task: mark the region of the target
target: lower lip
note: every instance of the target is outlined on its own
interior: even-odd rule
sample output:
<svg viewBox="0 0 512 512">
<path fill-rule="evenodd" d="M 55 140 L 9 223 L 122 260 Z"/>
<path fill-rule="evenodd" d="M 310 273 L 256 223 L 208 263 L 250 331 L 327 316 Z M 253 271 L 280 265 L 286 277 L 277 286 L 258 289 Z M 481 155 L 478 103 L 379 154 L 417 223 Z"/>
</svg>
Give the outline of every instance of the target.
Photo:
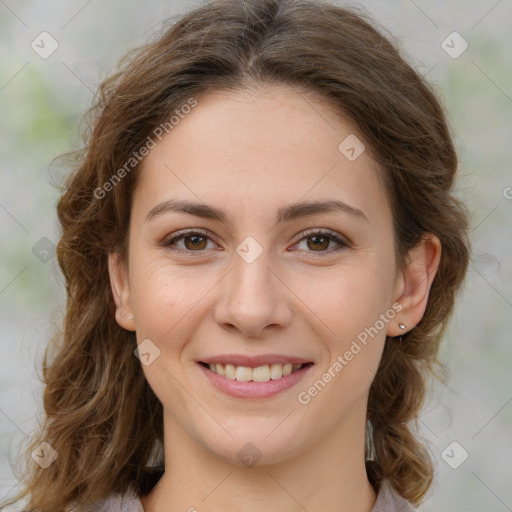
<svg viewBox="0 0 512 512">
<path fill-rule="evenodd" d="M 199 363 L 197 363 L 205 375 L 216 388 L 233 397 L 240 398 L 267 398 L 278 394 L 296 385 L 305 375 L 314 364 L 310 364 L 290 374 L 279 379 L 271 380 L 266 382 L 240 381 L 229 379 L 216 373 Z"/>
</svg>

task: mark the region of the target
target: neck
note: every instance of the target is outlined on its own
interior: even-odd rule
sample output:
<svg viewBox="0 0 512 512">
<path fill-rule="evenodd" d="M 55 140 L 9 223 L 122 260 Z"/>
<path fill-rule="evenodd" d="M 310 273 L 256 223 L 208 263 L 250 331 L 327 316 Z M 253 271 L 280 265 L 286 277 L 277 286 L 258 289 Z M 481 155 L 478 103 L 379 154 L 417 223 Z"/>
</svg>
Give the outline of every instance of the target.
<svg viewBox="0 0 512 512">
<path fill-rule="evenodd" d="M 308 510 L 321 510 L 327 512 L 371 512 L 376 499 L 376 493 L 368 480 L 364 460 L 364 430 L 358 426 L 351 432 L 333 433 L 284 461 L 262 466 L 245 467 L 222 458 L 201 446 L 167 417 L 165 432 L 165 453 L 166 465 L 164 474 L 150 493 L 140 499 L 146 512 L 174 512 L 178 510 L 208 512 L 220 511 L 231 512 L 242 510 L 246 512 L 261 512 L 271 510 L 279 510 L 283 512 L 295 512 L 299 509 Z"/>
</svg>

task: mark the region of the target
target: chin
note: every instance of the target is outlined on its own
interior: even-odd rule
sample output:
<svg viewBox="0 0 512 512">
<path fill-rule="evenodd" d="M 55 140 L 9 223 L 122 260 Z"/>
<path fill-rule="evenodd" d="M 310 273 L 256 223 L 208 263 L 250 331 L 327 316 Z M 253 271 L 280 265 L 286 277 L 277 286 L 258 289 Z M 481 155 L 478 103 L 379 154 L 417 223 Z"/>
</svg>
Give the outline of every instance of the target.
<svg viewBox="0 0 512 512">
<path fill-rule="evenodd" d="M 280 417 L 265 421 L 260 418 L 257 425 L 251 424 L 249 420 L 238 419 L 236 426 L 227 427 L 223 425 L 233 437 L 226 433 L 216 437 L 212 437 L 212 430 L 203 437 L 203 445 L 213 454 L 231 464 L 242 467 L 267 466 L 278 464 L 291 458 L 299 452 L 304 441 L 295 432 L 291 432 L 289 424 L 287 429 L 277 425 L 284 419 Z M 305 428 L 301 427 L 301 433 Z"/>
</svg>

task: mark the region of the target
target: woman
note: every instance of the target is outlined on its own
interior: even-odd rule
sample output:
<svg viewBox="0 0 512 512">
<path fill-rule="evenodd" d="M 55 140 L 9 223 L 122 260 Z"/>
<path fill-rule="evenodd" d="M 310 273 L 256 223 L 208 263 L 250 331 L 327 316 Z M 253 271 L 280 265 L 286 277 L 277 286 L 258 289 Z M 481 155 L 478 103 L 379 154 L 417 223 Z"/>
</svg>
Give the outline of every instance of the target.
<svg viewBox="0 0 512 512">
<path fill-rule="evenodd" d="M 57 208 L 63 234 L 58 245 L 58 259 L 66 281 L 67 307 L 62 336 L 57 335 L 44 363 L 46 421 L 28 451 L 30 465 L 21 497 L 30 497 L 26 511 L 99 510 L 145 511 L 316 510 L 366 512 L 408 510 L 422 501 L 434 478 L 431 458 L 412 430 L 423 401 L 426 381 L 436 362 L 437 349 L 467 269 L 470 249 L 466 208 L 452 194 L 458 160 L 441 105 L 420 75 L 401 56 L 399 50 L 359 13 L 327 3 L 303 0 L 215 0 L 186 15 L 154 41 L 134 51 L 102 85 L 78 168 L 68 177 Z"/>
</svg>

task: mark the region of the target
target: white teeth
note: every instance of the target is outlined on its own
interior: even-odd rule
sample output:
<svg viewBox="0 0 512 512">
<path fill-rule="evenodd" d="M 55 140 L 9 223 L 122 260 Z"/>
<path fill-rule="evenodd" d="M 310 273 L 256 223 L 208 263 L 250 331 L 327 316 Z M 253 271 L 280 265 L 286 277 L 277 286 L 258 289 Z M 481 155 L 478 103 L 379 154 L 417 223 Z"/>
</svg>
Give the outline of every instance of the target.
<svg viewBox="0 0 512 512">
<path fill-rule="evenodd" d="M 285 364 L 283 367 L 283 376 L 286 376 L 292 373 L 292 364 Z"/>
<path fill-rule="evenodd" d="M 288 375 L 302 367 L 302 364 L 294 364 L 288 363 L 286 364 L 279 364 L 265 365 L 254 368 L 241 366 L 235 366 L 230 364 L 226 365 L 220 364 L 210 364 L 209 366 L 210 370 L 229 379 L 245 382 L 251 381 L 258 382 L 267 382 L 271 380 L 276 380 Z"/>
<path fill-rule="evenodd" d="M 225 377 L 226 377 L 231 380 L 235 380 L 236 368 L 234 365 L 231 365 L 229 364 L 225 366 Z"/>
<path fill-rule="evenodd" d="M 265 382 L 270 380 L 270 370 L 268 365 L 263 366 L 257 367 L 252 370 L 252 380 L 256 382 Z"/>
<path fill-rule="evenodd" d="M 236 368 L 235 379 L 238 381 L 248 381 L 252 380 L 252 368 L 240 366 Z"/>
<path fill-rule="evenodd" d="M 270 378 L 274 380 L 276 379 L 280 379 L 283 375 L 283 366 L 280 364 L 272 364 L 270 367 Z"/>
</svg>

